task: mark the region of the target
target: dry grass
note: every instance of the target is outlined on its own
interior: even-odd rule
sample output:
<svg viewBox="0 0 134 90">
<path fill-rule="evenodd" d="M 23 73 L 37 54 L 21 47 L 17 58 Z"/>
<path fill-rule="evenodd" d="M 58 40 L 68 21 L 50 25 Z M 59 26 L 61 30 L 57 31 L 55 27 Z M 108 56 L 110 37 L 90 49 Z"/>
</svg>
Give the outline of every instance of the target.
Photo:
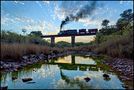
<svg viewBox="0 0 134 90">
<path fill-rule="evenodd" d="M 39 54 L 40 53 L 49 54 L 51 50 L 49 49 L 52 49 L 46 46 L 37 45 L 31 44 L 1 44 L 1 60 L 7 59 L 11 59 L 18 60 L 24 55 L 33 54 Z"/>
</svg>

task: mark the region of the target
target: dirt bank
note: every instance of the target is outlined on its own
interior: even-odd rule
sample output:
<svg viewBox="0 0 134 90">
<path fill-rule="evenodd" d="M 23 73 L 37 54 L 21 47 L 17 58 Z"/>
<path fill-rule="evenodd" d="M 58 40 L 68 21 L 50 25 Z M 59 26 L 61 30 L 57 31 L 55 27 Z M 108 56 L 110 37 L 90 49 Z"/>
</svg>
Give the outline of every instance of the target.
<svg viewBox="0 0 134 90">
<path fill-rule="evenodd" d="M 124 58 L 123 59 L 119 58 L 113 58 L 109 60 L 104 60 L 104 62 L 103 63 L 108 65 L 115 71 L 120 75 L 118 75 L 120 79 L 124 82 L 125 82 L 126 85 L 123 87 L 130 89 L 134 88 L 133 87 L 134 74 L 133 69 L 133 63 L 134 65 L 133 60 L 128 59 Z"/>
</svg>

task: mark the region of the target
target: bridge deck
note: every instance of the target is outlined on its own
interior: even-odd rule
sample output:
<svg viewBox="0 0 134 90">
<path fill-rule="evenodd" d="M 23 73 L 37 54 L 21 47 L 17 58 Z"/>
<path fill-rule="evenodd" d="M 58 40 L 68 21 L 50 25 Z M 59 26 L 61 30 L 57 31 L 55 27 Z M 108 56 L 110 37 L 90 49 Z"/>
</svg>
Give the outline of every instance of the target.
<svg viewBox="0 0 134 90">
<path fill-rule="evenodd" d="M 76 36 L 87 36 L 96 35 L 96 33 L 94 34 L 81 34 L 69 35 L 43 35 L 40 37 L 45 38 L 58 37 L 63 37 Z"/>
</svg>

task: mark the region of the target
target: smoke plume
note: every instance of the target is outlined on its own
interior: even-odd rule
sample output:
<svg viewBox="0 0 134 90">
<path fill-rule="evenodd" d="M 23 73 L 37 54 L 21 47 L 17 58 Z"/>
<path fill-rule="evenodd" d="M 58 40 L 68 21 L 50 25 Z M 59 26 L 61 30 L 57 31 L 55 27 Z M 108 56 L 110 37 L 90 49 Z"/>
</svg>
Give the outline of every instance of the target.
<svg viewBox="0 0 134 90">
<path fill-rule="evenodd" d="M 97 3 L 96 1 L 87 1 L 89 2 L 80 8 L 78 10 L 76 13 L 68 14 L 70 15 L 66 16 L 65 20 L 62 21 L 60 27 L 60 31 L 63 27 L 63 26 L 72 21 L 78 21 L 79 19 L 88 17 L 94 13 L 92 12 L 96 9 Z M 72 5 L 72 7 L 73 7 L 73 6 Z"/>
</svg>

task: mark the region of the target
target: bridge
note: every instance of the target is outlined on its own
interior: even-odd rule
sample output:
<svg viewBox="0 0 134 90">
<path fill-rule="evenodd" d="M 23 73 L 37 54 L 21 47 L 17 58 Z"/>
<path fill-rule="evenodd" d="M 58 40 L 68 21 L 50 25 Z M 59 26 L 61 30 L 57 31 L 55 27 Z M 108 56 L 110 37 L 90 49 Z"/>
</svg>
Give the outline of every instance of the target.
<svg viewBox="0 0 134 90">
<path fill-rule="evenodd" d="M 72 48 L 75 44 L 75 37 L 78 36 L 87 36 L 96 35 L 96 33 L 91 33 L 93 34 L 89 33 L 91 34 L 87 33 L 89 34 L 82 34 L 68 35 L 42 35 L 41 38 L 50 38 L 51 40 L 51 46 L 54 46 L 55 44 L 55 38 L 58 37 L 71 37 L 71 42 Z"/>
</svg>

